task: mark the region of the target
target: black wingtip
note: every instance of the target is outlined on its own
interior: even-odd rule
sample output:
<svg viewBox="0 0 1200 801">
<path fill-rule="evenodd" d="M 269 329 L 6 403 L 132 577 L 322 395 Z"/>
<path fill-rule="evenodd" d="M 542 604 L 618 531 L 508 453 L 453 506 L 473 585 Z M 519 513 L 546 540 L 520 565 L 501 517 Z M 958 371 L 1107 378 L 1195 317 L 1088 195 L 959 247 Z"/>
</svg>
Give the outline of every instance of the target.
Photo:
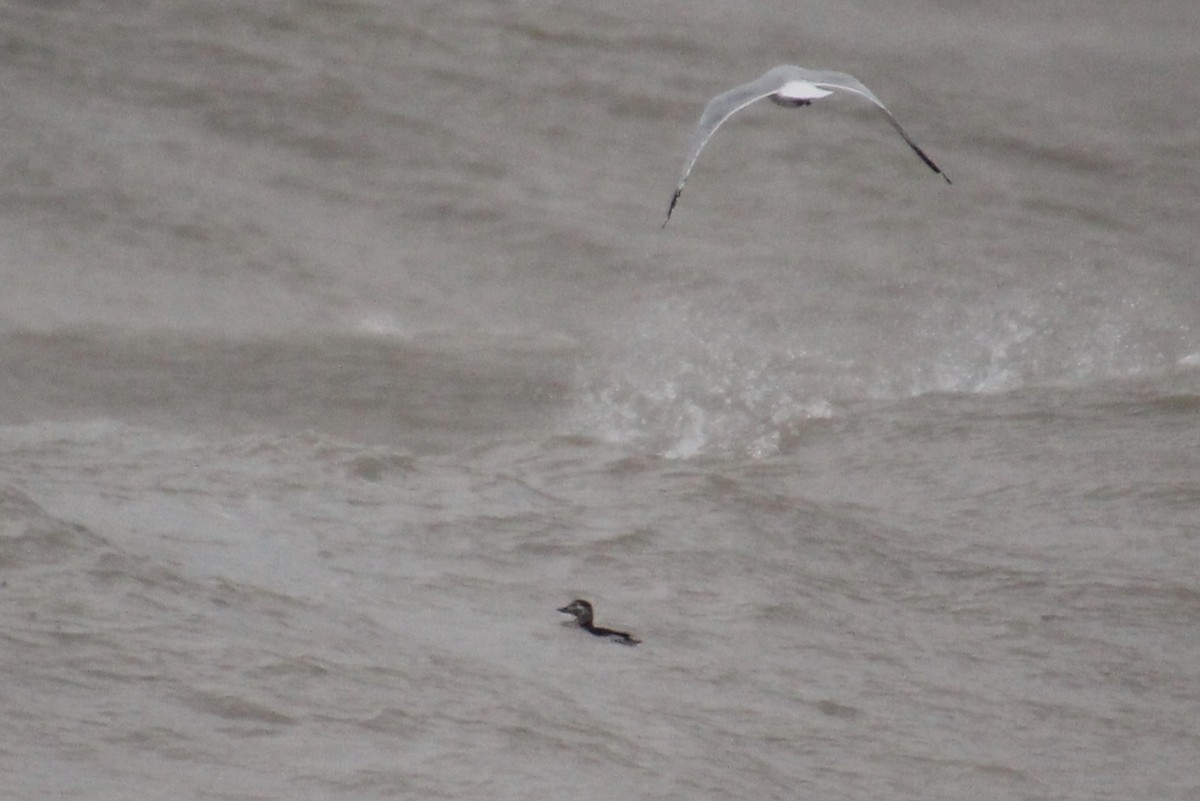
<svg viewBox="0 0 1200 801">
<path fill-rule="evenodd" d="M 947 184 L 952 184 L 952 182 L 942 169 L 936 165 L 922 149 L 910 140 L 909 143 L 913 150 L 926 165 L 933 171 L 941 176 Z"/>
<path fill-rule="evenodd" d="M 681 188 L 676 190 L 671 199 L 666 217 L 666 218 L 660 227 L 660 230 L 665 228 L 666 225 L 669 221 L 672 213 L 681 194 L 682 190 Z"/>
</svg>

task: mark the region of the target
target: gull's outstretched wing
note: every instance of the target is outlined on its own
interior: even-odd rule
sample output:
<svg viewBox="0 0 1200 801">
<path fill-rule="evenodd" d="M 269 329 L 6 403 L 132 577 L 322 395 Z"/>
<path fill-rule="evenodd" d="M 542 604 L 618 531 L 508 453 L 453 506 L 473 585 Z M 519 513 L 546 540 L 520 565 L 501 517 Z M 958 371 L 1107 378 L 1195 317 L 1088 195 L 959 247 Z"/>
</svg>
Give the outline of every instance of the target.
<svg viewBox="0 0 1200 801">
<path fill-rule="evenodd" d="M 923 162 L 936 173 L 942 176 L 947 183 L 952 183 L 948 177 L 911 138 L 879 98 L 857 79 L 848 74 L 836 72 L 808 70 L 798 67 L 790 67 L 793 78 L 810 82 L 818 87 L 851 92 L 865 98 L 882 110 L 891 125 Z"/>
<path fill-rule="evenodd" d="M 723 122 L 743 108 L 776 92 L 784 85 L 785 81 L 779 74 L 781 68 L 775 68 L 751 82 L 737 87 L 714 97 L 706 106 L 690 139 L 687 158 L 676 189 L 671 199 L 667 214 L 667 222 L 681 194 L 689 174 L 703 147 Z"/>
</svg>

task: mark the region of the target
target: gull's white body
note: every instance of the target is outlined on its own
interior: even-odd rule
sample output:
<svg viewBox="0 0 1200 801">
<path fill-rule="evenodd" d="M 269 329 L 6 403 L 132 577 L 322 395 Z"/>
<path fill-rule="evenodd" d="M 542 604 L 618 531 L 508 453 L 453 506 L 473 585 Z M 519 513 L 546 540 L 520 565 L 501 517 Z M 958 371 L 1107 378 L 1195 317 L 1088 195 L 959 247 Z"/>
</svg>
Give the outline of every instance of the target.
<svg viewBox="0 0 1200 801">
<path fill-rule="evenodd" d="M 781 105 L 792 106 L 806 105 L 812 101 L 831 95 L 831 91 L 825 90 L 808 81 L 800 80 L 789 80 L 778 91 L 768 96 L 775 102 Z"/>
<path fill-rule="evenodd" d="M 757 79 L 716 96 L 707 104 L 691 137 L 687 158 L 676 190 L 671 200 L 667 215 L 668 220 L 680 196 L 692 168 L 705 144 L 721 124 L 731 116 L 752 103 L 764 98 L 786 107 L 804 106 L 839 91 L 855 94 L 871 102 L 885 114 L 890 124 L 925 164 L 949 183 L 949 179 L 935 163 L 916 144 L 880 100 L 864 85 L 851 75 L 837 72 L 807 69 L 791 65 L 781 65 L 772 69 Z"/>
</svg>

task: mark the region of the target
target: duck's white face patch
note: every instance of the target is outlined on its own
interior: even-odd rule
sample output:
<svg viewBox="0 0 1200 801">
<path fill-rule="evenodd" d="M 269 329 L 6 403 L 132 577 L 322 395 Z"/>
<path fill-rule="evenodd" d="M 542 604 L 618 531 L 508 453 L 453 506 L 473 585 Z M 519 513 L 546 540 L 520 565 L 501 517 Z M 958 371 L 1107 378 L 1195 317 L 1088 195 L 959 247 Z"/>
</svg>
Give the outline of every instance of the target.
<svg viewBox="0 0 1200 801">
<path fill-rule="evenodd" d="M 815 100 L 830 96 L 832 92 L 821 88 L 810 82 L 801 80 L 791 80 L 786 83 L 775 93 L 782 100 Z"/>
<path fill-rule="evenodd" d="M 593 615 L 592 609 L 587 602 L 580 600 L 576 600 L 567 606 L 560 609 L 559 611 L 567 614 L 571 614 L 575 616 L 578 623 L 583 624 L 590 623 Z"/>
</svg>

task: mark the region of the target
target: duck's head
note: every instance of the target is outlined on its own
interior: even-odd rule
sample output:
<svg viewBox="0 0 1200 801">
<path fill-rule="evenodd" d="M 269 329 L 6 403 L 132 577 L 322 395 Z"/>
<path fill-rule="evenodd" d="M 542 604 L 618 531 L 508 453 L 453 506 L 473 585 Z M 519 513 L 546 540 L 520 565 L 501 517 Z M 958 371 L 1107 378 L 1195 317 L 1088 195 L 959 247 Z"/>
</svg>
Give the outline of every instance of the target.
<svg viewBox="0 0 1200 801">
<path fill-rule="evenodd" d="M 576 599 L 566 606 L 558 609 L 559 612 L 574 615 L 580 626 L 587 626 L 592 624 L 593 618 L 593 608 L 589 601 L 581 599 Z"/>
</svg>

